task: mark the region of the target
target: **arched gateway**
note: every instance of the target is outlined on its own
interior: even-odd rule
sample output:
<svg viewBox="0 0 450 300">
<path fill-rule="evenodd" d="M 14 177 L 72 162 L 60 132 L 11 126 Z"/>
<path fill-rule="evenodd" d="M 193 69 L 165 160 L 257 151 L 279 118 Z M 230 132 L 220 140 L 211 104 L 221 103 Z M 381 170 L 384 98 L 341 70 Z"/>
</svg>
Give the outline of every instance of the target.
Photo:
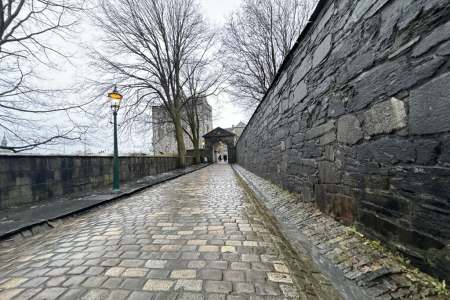
<svg viewBox="0 0 450 300">
<path fill-rule="evenodd" d="M 203 136 L 205 140 L 205 149 L 208 161 L 213 162 L 217 162 L 219 155 L 226 155 L 229 163 L 235 163 L 236 159 L 236 153 L 235 148 L 236 136 L 234 133 L 219 127 L 217 127 Z"/>
</svg>

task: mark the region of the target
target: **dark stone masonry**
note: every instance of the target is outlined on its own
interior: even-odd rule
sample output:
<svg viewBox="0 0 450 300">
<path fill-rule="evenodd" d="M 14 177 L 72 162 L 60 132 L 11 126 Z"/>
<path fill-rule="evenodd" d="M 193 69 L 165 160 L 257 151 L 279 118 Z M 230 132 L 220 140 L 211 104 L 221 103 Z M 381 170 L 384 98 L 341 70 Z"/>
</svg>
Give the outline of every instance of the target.
<svg viewBox="0 0 450 300">
<path fill-rule="evenodd" d="M 59 196 L 76 193 L 93 191 L 95 189 L 105 187 L 112 184 L 112 157 L 98 156 L 0 156 L 0 208 L 5 208 L 17 206 L 24 204 L 51 200 Z M 178 169 L 177 157 L 129 156 L 131 157 L 120 157 L 120 177 L 122 182 L 132 181 L 147 176 L 154 175 Z M 188 166 L 192 164 L 192 157 L 187 157 Z"/>
<path fill-rule="evenodd" d="M 324 0 L 319 3 L 310 23 L 283 64 L 272 86 L 253 116 L 237 144 L 237 161 L 243 167 L 292 191 L 300 194 L 300 201 L 314 202 L 319 209 L 345 224 L 356 224 L 358 229 L 408 255 L 414 264 L 442 279 L 450 280 L 450 2 L 446 0 Z"/>
</svg>

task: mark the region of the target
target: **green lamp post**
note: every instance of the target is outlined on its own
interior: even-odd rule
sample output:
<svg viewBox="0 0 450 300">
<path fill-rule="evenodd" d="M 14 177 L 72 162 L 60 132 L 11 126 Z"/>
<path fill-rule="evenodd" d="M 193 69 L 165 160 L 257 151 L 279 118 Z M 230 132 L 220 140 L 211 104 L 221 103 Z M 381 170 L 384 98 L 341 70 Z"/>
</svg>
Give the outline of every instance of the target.
<svg viewBox="0 0 450 300">
<path fill-rule="evenodd" d="M 108 93 L 108 97 L 111 102 L 111 109 L 113 113 L 114 125 L 114 147 L 113 170 L 113 192 L 120 192 L 120 169 L 118 153 L 117 129 L 117 113 L 120 107 L 120 104 L 123 97 L 117 90 L 115 86 L 112 92 Z"/>
</svg>

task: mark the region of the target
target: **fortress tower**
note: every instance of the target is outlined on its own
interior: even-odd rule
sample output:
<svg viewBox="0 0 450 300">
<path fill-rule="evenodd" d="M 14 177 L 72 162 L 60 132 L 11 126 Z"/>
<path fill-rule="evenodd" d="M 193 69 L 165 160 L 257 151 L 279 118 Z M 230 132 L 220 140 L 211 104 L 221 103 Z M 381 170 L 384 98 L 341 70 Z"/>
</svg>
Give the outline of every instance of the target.
<svg viewBox="0 0 450 300">
<path fill-rule="evenodd" d="M 176 143 L 174 126 L 164 106 L 154 106 L 152 108 L 153 140 L 152 138 L 153 151 L 155 155 L 172 154 L 177 154 L 177 143 Z M 212 108 L 207 102 L 206 98 L 204 98 L 198 102 L 198 110 L 200 122 L 200 138 L 212 129 Z M 186 150 L 193 149 L 192 143 L 188 135 L 184 132 L 184 138 Z M 183 120 L 183 127 L 189 131 L 188 126 Z"/>
</svg>

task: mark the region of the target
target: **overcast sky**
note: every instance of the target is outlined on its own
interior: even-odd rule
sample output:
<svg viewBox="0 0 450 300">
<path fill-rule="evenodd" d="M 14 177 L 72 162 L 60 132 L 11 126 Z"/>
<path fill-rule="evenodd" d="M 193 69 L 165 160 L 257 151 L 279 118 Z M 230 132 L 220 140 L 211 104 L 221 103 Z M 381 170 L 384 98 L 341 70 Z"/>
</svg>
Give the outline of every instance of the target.
<svg viewBox="0 0 450 300">
<path fill-rule="evenodd" d="M 213 107 L 214 120 L 213 123 L 214 127 L 230 127 L 242 121 L 247 122 L 250 116 L 248 112 L 243 112 L 241 107 L 239 107 L 228 101 L 228 97 L 224 94 L 217 99 L 212 98 L 208 101 Z M 204 15 L 208 18 L 209 22 L 214 26 L 222 26 L 232 11 L 238 9 L 241 1 L 239 0 L 201 0 L 200 3 L 202 6 Z"/>
<path fill-rule="evenodd" d="M 89 48 L 95 48 L 100 33 L 95 30 L 86 18 L 78 29 L 75 37 L 69 40 L 65 50 L 69 51 L 73 56 L 70 63 L 64 61 L 58 62 L 59 70 L 48 74 L 44 70 L 45 78 L 41 84 L 54 88 L 58 86 L 62 88 L 72 83 L 81 83 L 87 78 L 91 78 L 96 76 L 95 70 L 90 65 Z M 112 136 L 111 113 L 107 107 L 102 109 L 96 108 L 95 114 L 97 119 L 83 114 L 72 117 L 90 130 L 87 135 L 83 137 L 84 142 L 68 143 L 58 146 L 38 149 L 32 152 L 73 154 L 75 152 L 84 152 L 85 146 L 89 152 L 96 153 L 103 150 L 110 153 L 112 149 Z M 246 112 L 240 107 L 230 102 L 227 94 L 222 94 L 217 97 L 209 97 L 208 101 L 213 106 L 213 126 L 226 128 L 235 125 L 241 121 L 246 122 L 250 117 L 250 112 Z M 199 0 L 203 14 L 212 26 L 220 28 L 232 11 L 238 9 L 241 0 Z M 141 152 L 149 152 L 151 148 L 151 134 L 148 128 L 137 128 L 131 132 L 122 132 L 119 137 L 120 153 Z M 67 95 L 66 99 L 61 100 L 65 102 L 85 102 L 84 98 L 89 97 L 89 91 L 85 91 L 82 84 L 79 88 L 80 92 Z M 66 122 L 65 115 L 57 118 L 56 122 Z"/>
</svg>

